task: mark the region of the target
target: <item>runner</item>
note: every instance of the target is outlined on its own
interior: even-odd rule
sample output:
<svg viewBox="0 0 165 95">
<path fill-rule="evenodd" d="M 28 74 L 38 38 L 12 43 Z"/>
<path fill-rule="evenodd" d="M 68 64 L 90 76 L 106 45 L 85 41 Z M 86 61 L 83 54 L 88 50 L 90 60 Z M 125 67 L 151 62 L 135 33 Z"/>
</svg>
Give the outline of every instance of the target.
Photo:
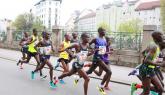
<svg viewBox="0 0 165 95">
<path fill-rule="evenodd" d="M 110 63 L 111 63 L 109 59 L 109 54 L 112 54 L 113 52 L 113 50 L 111 46 L 111 41 L 109 37 L 106 37 L 107 44 L 106 49 L 106 53 L 103 58 L 104 58 L 104 61 L 107 66 L 109 69 L 110 70 L 111 70 L 110 67 Z M 110 90 L 109 86 L 108 85 L 110 81 L 111 75 L 110 75 L 109 79 L 106 80 L 106 83 L 104 87 L 105 90 Z M 99 67 L 99 71 L 96 71 L 95 69 L 94 73 L 99 76 L 101 76 L 103 71 L 103 69 Z M 105 76 L 105 75 L 104 74 L 104 76 Z"/>
<path fill-rule="evenodd" d="M 78 35 L 75 31 L 73 34 L 72 32 L 72 37 L 71 42 L 70 40 L 71 45 L 77 43 L 79 43 L 78 36 Z M 59 66 L 60 68 L 60 62 L 57 61 L 57 63 L 55 67 L 56 70 Z M 73 61 L 72 60 L 72 57 L 69 53 L 69 62 Z M 73 53 L 75 53 L 75 49 L 74 48 L 70 51 Z"/>
<path fill-rule="evenodd" d="M 85 33 L 84 32 L 81 36 L 81 38 L 82 42 L 78 44 L 75 44 L 71 46 L 64 50 L 75 48 L 76 52 L 76 55 L 74 55 L 74 59 L 75 58 L 73 63 L 72 68 L 69 72 L 64 73 L 60 76 L 58 78 L 61 83 L 61 81 L 62 79 L 68 76 L 70 76 L 78 72 L 79 75 L 84 78 L 85 82 L 84 83 L 84 95 L 87 95 L 88 89 L 88 84 L 90 79 L 89 78 L 85 71 L 83 70 L 83 66 L 85 62 L 85 59 L 86 61 L 88 55 L 90 55 L 88 51 L 89 43 L 88 45 L 89 40 L 89 36 Z M 62 82 L 63 84 L 63 81 Z"/>
<path fill-rule="evenodd" d="M 39 42 L 36 46 L 36 47 L 40 47 L 40 55 L 41 65 L 37 67 L 34 71 L 31 72 L 31 78 L 34 79 L 35 77 L 35 73 L 38 72 L 38 71 L 43 69 L 45 65 L 46 63 L 48 67 L 49 67 L 50 71 L 49 74 L 50 72 L 50 86 L 51 88 L 55 88 L 56 86 L 53 81 L 53 67 L 51 63 L 50 62 L 51 51 L 55 52 L 54 51 L 52 43 L 52 41 L 50 41 L 50 34 L 46 32 L 45 33 L 44 35 L 43 33 L 43 40 Z M 44 36 L 45 34 L 45 38 Z"/>
<path fill-rule="evenodd" d="M 28 38 L 28 33 L 26 32 L 24 32 L 24 35 L 22 36 L 24 36 L 22 40 L 20 41 L 19 45 L 22 46 L 21 50 L 23 58 L 22 56 L 22 60 L 25 60 L 27 58 L 28 50 L 28 45 L 27 44 L 28 40 L 29 36 Z M 22 65 L 20 65 L 20 69 L 23 69 Z M 16 64 L 19 65 L 19 62 Z"/>
<path fill-rule="evenodd" d="M 131 95 L 133 95 L 134 91 L 135 91 L 139 88 L 142 88 L 146 90 L 145 92 L 144 90 L 142 95 L 144 94 L 145 95 L 149 95 L 147 94 L 151 91 L 149 90 L 155 91 L 161 95 L 162 95 L 162 91 L 164 91 L 163 88 L 164 87 L 163 78 L 162 74 L 160 70 L 160 66 L 164 66 L 158 62 L 162 62 L 162 58 L 164 58 L 163 50 L 165 47 L 163 41 L 163 34 L 159 32 L 154 32 L 153 34 L 152 32 L 152 36 L 154 41 L 158 46 L 159 44 L 159 47 L 155 45 L 154 46 L 152 45 L 150 46 L 155 47 L 153 46 L 157 47 L 156 50 L 156 52 L 153 58 L 149 60 L 153 60 L 153 62 L 148 61 L 150 62 L 148 63 L 152 64 L 147 67 L 148 64 L 143 65 L 145 64 L 143 63 L 147 62 L 144 60 L 142 65 L 139 65 L 138 67 L 140 70 L 140 75 L 138 75 L 139 78 L 142 82 L 146 82 L 146 83 L 147 84 L 143 83 L 143 85 L 138 84 L 134 83 L 131 86 Z M 152 55 L 149 53 L 153 51 L 152 50 L 151 47 L 148 47 L 143 53 L 143 54 L 145 58 L 143 59 L 147 59 L 147 56 Z M 154 86 L 155 87 L 150 87 L 150 79 L 151 81 L 151 82 Z M 146 71 L 144 68 L 144 67 L 147 69 Z M 160 53 L 161 50 L 161 55 Z M 154 66 L 157 65 L 159 66 Z M 144 76 L 147 75 L 149 76 Z M 149 81 L 147 82 L 145 81 Z"/>
<path fill-rule="evenodd" d="M 59 62 L 62 64 L 62 68 L 64 69 L 64 72 L 68 72 L 69 70 L 69 56 L 68 51 L 63 51 L 70 46 L 70 35 L 68 34 L 66 34 L 64 35 L 65 39 L 61 45 L 60 46 L 59 51 L 60 53 L 58 61 Z"/>
<path fill-rule="evenodd" d="M 139 71 L 140 75 L 142 79 L 143 88 L 143 92 L 142 95 L 148 95 L 150 94 L 150 90 L 152 89 L 156 89 L 153 91 L 162 92 L 163 90 L 163 86 L 162 86 L 160 81 L 156 75 L 154 69 L 155 69 L 155 65 L 157 62 L 156 58 L 158 50 L 156 49 L 159 48 L 155 45 L 151 45 L 149 49 L 149 52 L 144 60 L 143 64 L 140 66 Z M 150 86 L 152 80 L 154 87 L 155 88 L 151 88 Z M 156 63 L 155 61 L 156 59 Z"/>
<path fill-rule="evenodd" d="M 72 36 L 71 43 L 79 43 L 78 36 L 79 35 L 75 32 L 71 34 L 73 35 Z"/>
<path fill-rule="evenodd" d="M 37 49 L 36 47 L 35 49 L 35 46 L 38 42 L 37 30 L 35 29 L 33 29 L 33 34 L 31 38 L 29 39 L 28 43 L 27 43 L 29 48 L 28 49 L 28 55 L 26 60 L 19 60 L 18 64 L 18 66 L 20 62 L 22 66 L 23 63 L 29 63 L 29 62 L 32 56 L 33 57 L 34 57 L 37 63 L 36 69 L 40 64 L 40 62 L 39 55 Z M 42 78 L 43 75 L 41 69 L 40 71 L 40 75 Z"/>
<path fill-rule="evenodd" d="M 87 72 L 87 74 L 91 74 L 98 66 L 103 69 L 106 73 L 106 74 L 103 78 L 103 79 L 101 83 L 98 87 L 98 88 L 101 93 L 102 94 L 106 94 L 103 88 L 104 88 L 104 85 L 108 78 L 109 80 L 110 78 L 112 73 L 111 71 L 107 66 L 104 61 L 104 56 L 106 53 L 106 47 L 107 45 L 105 37 L 105 29 L 104 29 L 100 27 L 98 30 L 99 37 L 94 39 L 90 42 L 90 46 L 91 44 L 95 44 L 95 52 L 93 57 L 93 61 L 91 66 Z"/>
</svg>

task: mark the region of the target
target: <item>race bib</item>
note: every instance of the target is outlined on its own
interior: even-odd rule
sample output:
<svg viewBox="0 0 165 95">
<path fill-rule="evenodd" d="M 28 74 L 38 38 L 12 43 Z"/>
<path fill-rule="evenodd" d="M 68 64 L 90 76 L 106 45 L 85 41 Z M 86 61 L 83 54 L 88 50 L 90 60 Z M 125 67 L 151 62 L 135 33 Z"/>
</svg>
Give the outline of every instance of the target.
<svg viewBox="0 0 165 95">
<path fill-rule="evenodd" d="M 48 46 L 44 48 L 44 54 L 46 55 L 50 55 L 52 50 L 51 51 L 51 46 Z"/>
<path fill-rule="evenodd" d="M 39 47 L 39 50 L 40 54 L 44 54 L 44 47 Z"/>
<path fill-rule="evenodd" d="M 85 60 L 86 62 L 88 51 L 81 51 L 78 55 L 78 60 L 79 64 L 82 64 L 80 65 L 84 64 Z"/>
<path fill-rule="evenodd" d="M 101 55 L 104 55 L 106 52 L 106 46 L 99 46 L 99 52 L 97 52 Z"/>
</svg>

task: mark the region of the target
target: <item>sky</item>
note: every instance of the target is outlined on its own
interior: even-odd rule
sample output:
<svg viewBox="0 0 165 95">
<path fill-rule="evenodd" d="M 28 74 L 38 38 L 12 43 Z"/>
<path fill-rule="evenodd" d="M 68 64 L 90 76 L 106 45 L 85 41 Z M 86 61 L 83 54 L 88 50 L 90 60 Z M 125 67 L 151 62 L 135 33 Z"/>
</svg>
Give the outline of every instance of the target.
<svg viewBox="0 0 165 95">
<path fill-rule="evenodd" d="M 36 3 L 41 0 L 1 0 L 0 3 L 0 19 L 4 19 L 5 18 L 13 20 L 17 17 L 16 16 L 20 14 L 25 12 L 29 12 L 31 8 L 33 8 L 35 3 L 36 5 Z M 63 0 L 61 8 L 62 12 L 61 10 L 61 24 L 64 25 L 67 20 L 68 20 L 70 16 L 74 11 L 75 10 L 80 10 L 80 11 L 86 8 L 88 9 L 92 9 L 94 10 L 103 4 L 106 4 L 113 1 L 114 0 Z M 145 1 L 151 1 L 149 0 L 142 0 Z"/>
</svg>

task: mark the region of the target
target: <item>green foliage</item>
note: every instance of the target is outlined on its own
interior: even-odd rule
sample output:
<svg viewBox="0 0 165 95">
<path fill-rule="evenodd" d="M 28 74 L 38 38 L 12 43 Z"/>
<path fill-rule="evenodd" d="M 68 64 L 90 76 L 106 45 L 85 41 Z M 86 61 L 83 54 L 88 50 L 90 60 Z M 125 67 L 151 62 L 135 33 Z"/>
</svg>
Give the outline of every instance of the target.
<svg viewBox="0 0 165 95">
<path fill-rule="evenodd" d="M 109 33 L 111 33 L 111 29 L 109 25 L 107 23 L 103 22 L 99 24 L 97 28 L 101 27 L 105 29 L 107 29 L 105 30 Z"/>
<path fill-rule="evenodd" d="M 29 13 L 23 13 L 25 14 L 21 14 L 18 16 L 17 17 L 13 23 L 13 25 L 16 29 L 18 31 L 22 30 L 27 31 L 28 29 L 28 31 L 33 29 L 34 28 L 35 28 L 40 31 L 44 29 L 44 27 L 42 23 L 39 18 L 34 17 L 33 14 Z"/>
<path fill-rule="evenodd" d="M 161 16 L 162 28 L 164 32 L 165 30 L 165 0 L 160 0 L 161 8 Z"/>
<path fill-rule="evenodd" d="M 42 24 L 41 20 L 38 18 L 36 18 L 33 23 L 33 26 L 32 27 L 37 29 L 39 31 L 43 31 L 44 30 L 44 26 Z"/>
<path fill-rule="evenodd" d="M 120 32 L 132 32 L 133 33 L 142 32 L 142 25 L 140 20 L 138 19 L 133 19 L 122 23 L 119 25 L 118 30 Z"/>
</svg>

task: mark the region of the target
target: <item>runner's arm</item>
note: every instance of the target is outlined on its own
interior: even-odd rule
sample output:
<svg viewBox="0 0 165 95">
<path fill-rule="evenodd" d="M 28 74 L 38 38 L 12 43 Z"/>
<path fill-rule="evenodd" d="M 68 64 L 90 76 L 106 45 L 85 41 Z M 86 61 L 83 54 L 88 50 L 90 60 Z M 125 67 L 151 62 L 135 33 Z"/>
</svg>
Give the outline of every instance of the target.
<svg viewBox="0 0 165 95">
<path fill-rule="evenodd" d="M 24 46 L 22 44 L 23 40 L 22 38 L 21 41 L 19 43 L 20 46 Z"/>
<path fill-rule="evenodd" d="M 51 40 L 51 48 L 54 53 L 55 51 L 54 47 Z"/>
<path fill-rule="evenodd" d="M 35 46 L 35 48 L 40 47 L 42 43 L 42 41 L 38 42 Z"/>
<path fill-rule="evenodd" d="M 33 38 L 32 37 L 28 39 L 30 40 L 27 42 L 27 46 L 28 45 L 32 43 L 36 41 L 37 40 L 36 38 L 33 42 Z"/>
<path fill-rule="evenodd" d="M 92 39 L 93 40 L 89 43 L 89 47 L 90 46 L 96 42 L 96 38 Z"/>
<path fill-rule="evenodd" d="M 144 60 L 144 63 L 156 66 L 160 66 L 162 64 L 158 64 L 158 62 L 155 62 L 151 60 L 152 55 L 151 57 L 152 53 L 151 55 L 150 51 Z"/>
<path fill-rule="evenodd" d="M 113 50 L 110 46 L 108 49 L 109 49 L 109 52 L 106 52 L 106 54 L 113 54 L 114 51 Z"/>
</svg>

